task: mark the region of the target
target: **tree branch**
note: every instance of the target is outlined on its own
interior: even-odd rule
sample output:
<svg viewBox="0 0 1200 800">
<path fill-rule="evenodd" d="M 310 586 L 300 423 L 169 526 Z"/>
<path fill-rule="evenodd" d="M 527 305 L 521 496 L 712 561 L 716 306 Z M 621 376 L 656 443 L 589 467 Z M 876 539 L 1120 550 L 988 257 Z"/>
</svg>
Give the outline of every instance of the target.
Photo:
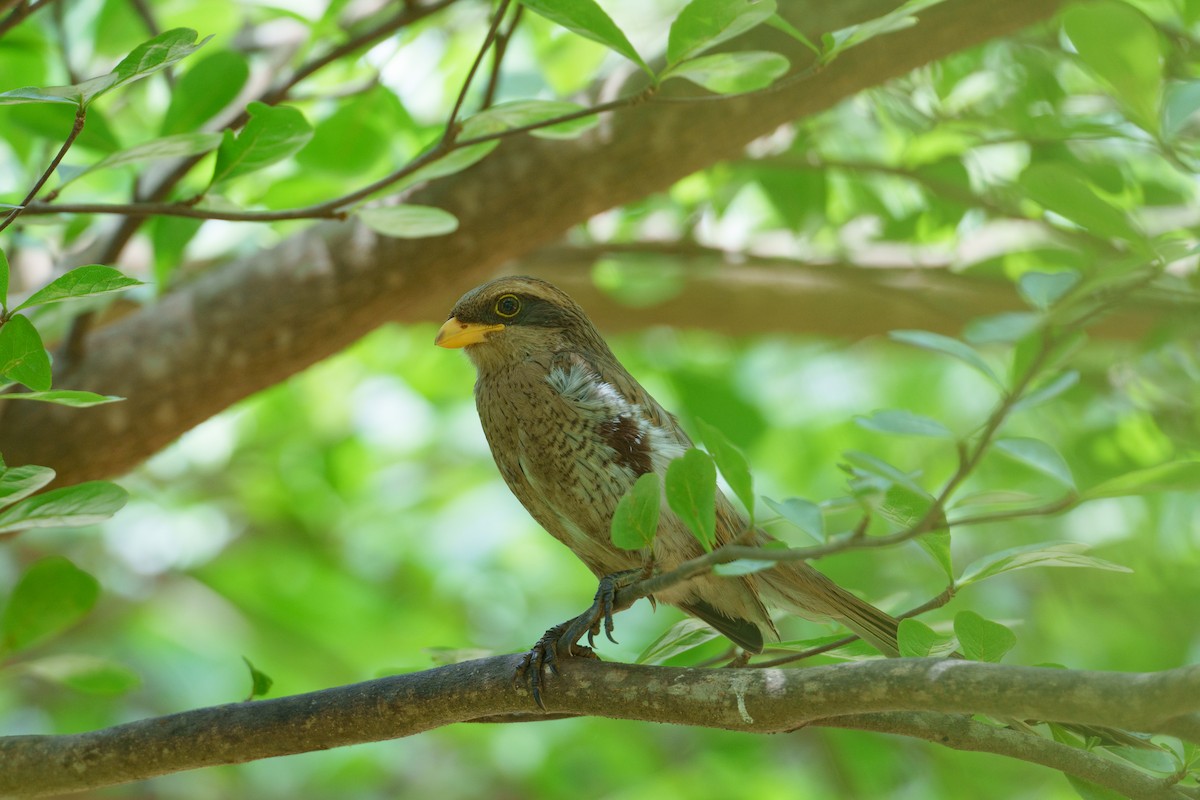
<svg viewBox="0 0 1200 800">
<path fill-rule="evenodd" d="M 1138 798 L 1183 797 L 1142 773 L 1028 734 L 996 730 L 949 715 L 980 713 L 1004 717 L 1029 718 L 1160 732 L 1200 718 L 1200 665 L 1153 673 L 1112 673 L 1009 666 L 937 659 L 891 659 L 803 669 L 706 670 L 630 665 L 575 659 L 565 662 L 545 693 L 550 716 L 588 715 L 763 733 L 789 732 L 812 724 L 900 733 L 964 749 L 988 751 L 1045 764 Z M 0 737 L 0 795 L 38 796 L 139 780 L 167 773 L 412 735 L 457 722 L 541 720 L 526 690 L 514 687 L 512 677 L 521 655 L 488 658 L 301 695 L 198 709 L 82 734 Z"/>
</svg>

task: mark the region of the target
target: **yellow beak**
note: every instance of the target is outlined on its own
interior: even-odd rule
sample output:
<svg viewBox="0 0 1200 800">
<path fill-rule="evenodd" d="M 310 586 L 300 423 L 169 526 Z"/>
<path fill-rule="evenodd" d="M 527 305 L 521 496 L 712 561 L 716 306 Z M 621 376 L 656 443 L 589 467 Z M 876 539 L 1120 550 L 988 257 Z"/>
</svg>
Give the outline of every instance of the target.
<svg viewBox="0 0 1200 800">
<path fill-rule="evenodd" d="M 434 344 L 441 347 L 453 349 L 484 342 L 488 334 L 505 329 L 504 324 L 469 323 L 460 321 L 457 317 L 452 317 L 445 322 L 436 335 Z"/>
</svg>

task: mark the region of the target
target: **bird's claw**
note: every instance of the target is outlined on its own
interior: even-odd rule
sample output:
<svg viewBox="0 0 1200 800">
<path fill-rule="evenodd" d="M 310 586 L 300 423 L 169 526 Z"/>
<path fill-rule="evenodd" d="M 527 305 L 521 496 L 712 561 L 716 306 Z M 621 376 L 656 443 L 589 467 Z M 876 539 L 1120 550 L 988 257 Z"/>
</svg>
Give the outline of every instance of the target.
<svg viewBox="0 0 1200 800">
<path fill-rule="evenodd" d="M 638 569 L 608 575 L 601 578 L 592 606 L 578 617 L 550 628 L 524 656 L 514 675 L 514 687 L 525 681 L 539 708 L 546 711 L 542 696 L 547 671 L 557 676 L 559 660 L 567 658 L 582 658 L 599 659 L 593 649 L 596 636 L 603 630 L 606 637 L 615 644 L 613 614 L 626 607 L 617 605 L 617 592 L 643 575 L 645 570 Z M 587 647 L 578 642 L 586 633 L 588 641 Z"/>
</svg>

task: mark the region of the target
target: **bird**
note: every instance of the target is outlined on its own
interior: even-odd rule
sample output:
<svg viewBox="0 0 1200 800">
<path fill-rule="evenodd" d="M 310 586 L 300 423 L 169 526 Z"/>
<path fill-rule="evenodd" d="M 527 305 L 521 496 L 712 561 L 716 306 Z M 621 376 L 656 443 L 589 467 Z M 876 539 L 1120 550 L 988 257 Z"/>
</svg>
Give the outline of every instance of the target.
<svg viewBox="0 0 1200 800">
<path fill-rule="evenodd" d="M 435 336 L 436 346 L 463 350 L 478 371 L 474 394 L 481 425 L 499 472 L 514 495 L 539 525 L 571 550 L 600 581 L 595 601 L 587 613 L 548 630 L 526 657 L 522 667 L 531 668 L 534 697 L 542 707 L 540 675 L 547 666 L 555 672 L 558 658 L 596 654 L 577 642 L 586 632 L 591 645 L 602 621 L 611 640 L 614 600 L 620 589 L 656 570 L 662 573 L 704 553 L 703 546 L 664 502 L 653 544 L 641 551 L 620 549 L 611 542 L 610 527 L 616 505 L 640 476 L 650 472 L 663 477 L 670 463 L 695 446 L 682 427 L 620 363 L 583 309 L 565 292 L 543 279 L 510 275 L 486 282 L 462 295 Z M 769 608 L 779 608 L 811 619 L 839 621 L 886 656 L 899 656 L 896 619 L 840 586 L 804 561 L 781 561 L 769 569 L 738 577 L 703 574 L 654 593 L 650 601 L 670 604 L 703 621 L 749 653 L 762 653 L 767 639 L 779 638 Z M 716 496 L 716 546 L 730 543 L 766 545 L 774 539 L 761 529 L 750 529 L 747 517 L 718 489 Z"/>
</svg>

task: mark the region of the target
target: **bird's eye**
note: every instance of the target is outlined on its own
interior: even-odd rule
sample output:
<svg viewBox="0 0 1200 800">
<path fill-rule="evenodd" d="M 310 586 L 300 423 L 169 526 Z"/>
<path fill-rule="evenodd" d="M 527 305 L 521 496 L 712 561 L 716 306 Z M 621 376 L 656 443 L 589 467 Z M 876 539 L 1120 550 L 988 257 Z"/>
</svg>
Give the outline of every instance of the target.
<svg viewBox="0 0 1200 800">
<path fill-rule="evenodd" d="M 494 309 L 497 315 L 503 318 L 511 318 L 516 316 L 521 309 L 521 302 L 519 298 L 512 294 L 507 294 L 500 297 L 496 302 Z"/>
</svg>

